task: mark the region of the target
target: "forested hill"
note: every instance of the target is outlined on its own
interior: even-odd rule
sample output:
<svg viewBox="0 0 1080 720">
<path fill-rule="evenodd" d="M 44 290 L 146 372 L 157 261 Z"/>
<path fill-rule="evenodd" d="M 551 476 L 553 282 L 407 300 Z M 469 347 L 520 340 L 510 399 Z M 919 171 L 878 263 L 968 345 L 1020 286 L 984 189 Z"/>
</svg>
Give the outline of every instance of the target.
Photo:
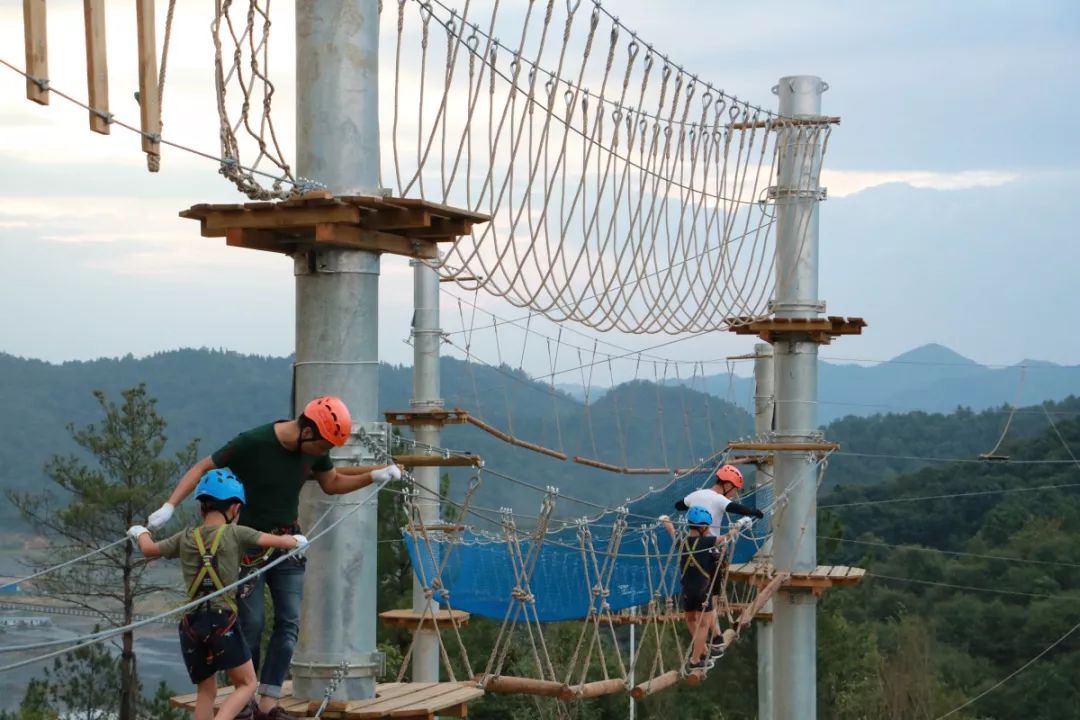
<svg viewBox="0 0 1080 720">
<path fill-rule="evenodd" d="M 7 411 L 0 418 L 0 488 L 40 487 L 43 465 L 51 455 L 76 450 L 65 427 L 70 423 L 80 427 L 101 417 L 92 391 L 101 389 L 114 400 L 122 389 L 144 382 L 168 425 L 168 435 L 175 448 L 199 437 L 201 452 L 210 452 L 240 430 L 289 415 L 291 359 L 248 356 L 213 350 L 180 350 L 137 359 L 131 357 L 56 365 L 0 354 L 0 396 Z M 510 369 L 471 365 L 449 358 L 442 361 L 442 393 L 447 407 L 461 406 L 493 425 L 528 440 L 574 455 L 583 455 L 619 465 L 681 467 L 696 463 L 732 438 L 749 434 L 753 422 L 746 412 L 722 400 L 684 388 L 662 387 L 643 382 L 629 383 L 587 408 L 582 403 Z M 511 472 L 537 486 L 555 485 L 570 495 L 611 506 L 657 482 L 656 478 L 617 476 L 513 448 L 471 426 L 449 427 L 443 438 L 447 446 L 479 453 L 493 469 Z M 408 409 L 412 390 L 411 367 L 382 365 L 379 374 L 379 406 L 386 410 Z M 536 506 L 539 497 L 533 490 L 507 482 L 486 482 L 477 500 L 482 506 Z M 586 508 L 564 501 L 563 512 L 582 514 Z M 10 505 L 0 504 L 0 520 L 13 520 Z M 460 497 L 465 481 L 453 483 L 452 492 Z"/>
<path fill-rule="evenodd" d="M 1080 455 L 1080 420 L 1056 417 L 1056 426 L 1007 444 L 1010 462 L 938 464 L 876 485 L 838 490 L 822 498 L 819 531 L 823 538 L 818 555 L 821 563 L 856 564 L 868 568 L 869 575 L 861 589 L 828 593 L 824 606 L 827 616 L 841 619 L 853 637 L 864 637 L 857 649 L 864 661 L 881 670 L 869 685 L 895 706 L 873 717 L 936 717 L 988 688 L 1074 630 L 1035 664 L 958 717 L 1039 720 L 1077 717 L 1080 700 L 1080 579 L 1080 468 L 1073 455 Z"/>
<path fill-rule="evenodd" d="M 288 414 L 291 359 L 250 356 L 211 350 L 180 350 L 137 359 L 131 357 L 56 365 L 0 354 L 0 396 L 7 411 L 0 418 L 0 488 L 29 488 L 41 484 L 43 464 L 53 454 L 74 450 L 65 426 L 82 426 L 100 417 L 92 392 L 98 388 L 116 399 L 120 390 L 145 381 L 168 425 L 175 447 L 199 437 L 202 452 L 209 452 L 241 430 Z M 627 383 L 588 406 L 508 368 L 491 368 L 446 358 L 442 364 L 442 393 L 448 407 L 460 406 L 517 437 L 566 452 L 622 466 L 688 467 L 732 439 L 751 433 L 752 419 L 743 409 L 701 392 L 642 381 Z M 999 408 L 975 413 L 963 409 L 948 415 L 916 413 L 836 420 L 826 430 L 828 437 L 842 443 L 842 452 L 832 457 L 825 487 L 871 484 L 917 469 L 926 463 L 906 456 L 974 459 L 994 446 L 1010 415 Z M 556 485 L 565 494 L 608 505 L 621 502 L 663 479 L 616 475 L 514 449 L 471 426 L 447 428 L 445 445 L 481 454 L 490 468 L 512 474 L 537 486 Z M 411 367 L 383 365 L 380 369 L 380 408 L 406 409 L 411 392 Z M 536 507 L 538 493 L 522 485 L 488 480 L 477 502 L 488 507 Z M 999 452 L 1009 454 L 1012 443 L 1048 428 L 1045 412 L 1039 407 L 1018 410 Z M 1080 413 L 1080 399 L 1047 405 L 1052 417 L 1066 419 Z M 459 498 L 465 484 L 459 471 L 450 491 Z M 584 508 L 562 500 L 560 511 L 581 514 Z M 11 519 L 6 503 L 0 507 L 0 519 Z"/>
</svg>

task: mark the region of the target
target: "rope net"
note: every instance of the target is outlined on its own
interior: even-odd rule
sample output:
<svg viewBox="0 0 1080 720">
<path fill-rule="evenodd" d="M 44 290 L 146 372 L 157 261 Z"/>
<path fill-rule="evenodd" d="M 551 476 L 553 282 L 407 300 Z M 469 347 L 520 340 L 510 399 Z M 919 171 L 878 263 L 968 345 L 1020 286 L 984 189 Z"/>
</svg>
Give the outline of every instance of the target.
<svg viewBox="0 0 1080 720">
<path fill-rule="evenodd" d="M 421 198 L 490 215 L 492 220 L 448 245 L 437 267 L 442 277 L 489 293 L 558 322 L 572 320 L 602 331 L 681 334 L 723 329 L 764 315 L 773 290 L 775 204 L 814 191 L 831 126 L 823 120 L 784 118 L 739 99 L 694 76 L 618 22 L 597 3 L 536 1 L 504 9 L 500 0 L 466 1 L 459 11 L 438 0 L 398 0 L 382 9 L 382 81 L 382 181 L 396 196 Z M 292 175 L 270 118 L 274 88 L 269 71 L 270 14 L 268 0 L 216 0 L 214 29 L 223 173 L 249 198 L 265 200 L 301 193 L 318 185 Z M 797 169 L 794 188 L 772 193 L 781 162 Z M 270 187 L 260 186 L 252 170 L 266 166 L 277 178 Z M 255 159 L 239 164 L 249 144 Z"/>
<path fill-rule="evenodd" d="M 675 501 L 708 482 L 712 470 L 703 470 L 682 476 L 667 487 L 631 504 L 622 514 L 600 520 L 551 522 L 554 501 L 546 498 L 536 524 L 529 532 L 519 532 L 508 510 L 501 519 L 502 533 L 491 532 L 473 527 L 460 534 L 434 534 L 426 540 L 443 549 L 432 551 L 424 548 L 424 539 L 407 530 L 403 535 L 415 573 L 427 582 L 436 577 L 443 592 L 437 596 L 444 609 L 451 607 L 479 616 L 502 621 L 510 612 L 540 622 L 584 619 L 602 612 L 615 613 L 672 599 L 681 591 L 679 569 L 672 540 L 654 524 L 656 516 L 671 511 Z M 739 536 L 733 551 L 732 562 L 747 562 L 758 549 L 757 539 Z M 642 525 L 645 518 L 654 520 Z"/>
</svg>

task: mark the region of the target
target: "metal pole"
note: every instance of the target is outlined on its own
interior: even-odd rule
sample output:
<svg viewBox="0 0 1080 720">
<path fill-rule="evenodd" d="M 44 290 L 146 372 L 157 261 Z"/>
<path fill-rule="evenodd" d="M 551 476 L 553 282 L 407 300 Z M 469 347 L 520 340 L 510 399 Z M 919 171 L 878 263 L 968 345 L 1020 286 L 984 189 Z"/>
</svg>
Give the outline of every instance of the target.
<svg viewBox="0 0 1080 720">
<path fill-rule="evenodd" d="M 412 410 L 417 411 L 441 409 L 443 404 L 440 398 L 440 345 L 439 280 L 438 273 L 426 264 L 415 260 L 411 262 L 414 273 L 414 310 L 412 334 L 414 357 Z M 414 500 L 421 523 L 428 525 L 437 524 L 440 519 L 440 467 L 418 467 L 413 470 L 413 477 L 418 493 Z M 415 646 L 412 663 L 412 677 L 415 682 L 439 682 L 440 660 L 438 638 L 435 630 L 420 630 Z M 413 428 L 416 440 L 436 448 L 441 444 L 440 423 L 417 423 Z M 427 604 L 423 585 L 414 574 L 413 583 L 412 606 L 415 611 L 423 612 Z"/>
<path fill-rule="evenodd" d="M 821 152 L 820 133 L 815 126 L 797 125 L 778 129 L 779 161 L 778 186 L 772 189 L 777 221 L 776 286 L 772 309 L 777 318 L 817 318 L 825 309 L 818 297 L 818 211 Z M 786 589 L 774 596 L 774 717 L 778 720 L 814 720 L 816 716 L 816 598 L 806 590 Z M 776 571 L 812 571 L 816 564 L 816 470 L 806 453 L 780 452 L 775 455 L 775 492 L 785 505 L 774 516 L 776 523 L 773 546 Z M 807 336 L 784 334 L 774 342 L 775 366 L 775 438 L 777 442 L 811 442 L 820 440 L 816 418 L 818 345 Z M 781 116 L 807 118 L 820 116 L 821 96 L 828 86 L 819 78 L 811 76 L 782 77 L 774 90 L 778 95 Z"/>
<path fill-rule="evenodd" d="M 768 436 L 773 431 L 774 399 L 774 374 L 772 346 L 766 343 L 759 343 L 754 345 L 755 413 L 755 433 L 759 438 Z M 773 720 L 773 630 L 771 620 L 755 620 L 757 652 L 758 690 L 758 720 Z M 774 493 L 772 464 L 762 463 L 756 467 L 755 480 L 757 507 L 767 507 L 772 504 Z M 772 558 L 772 540 L 769 535 L 754 559 L 769 563 Z M 773 610 L 773 602 L 771 598 L 762 607 L 762 613 L 771 614 Z M 768 529 L 760 527 L 759 534 Z"/>
<path fill-rule="evenodd" d="M 297 174 L 323 182 L 333 193 L 379 195 L 378 61 L 378 0 L 296 0 Z M 347 403 L 356 429 L 378 418 L 378 288 L 380 257 L 374 252 L 336 249 L 312 249 L 295 256 L 296 320 L 295 411 L 318 394 L 336 394 Z M 309 551 L 299 638 L 292 666 L 294 696 L 318 700 L 343 662 L 349 665 L 343 681 L 339 683 L 331 699 L 363 699 L 373 697 L 380 657 L 376 652 L 376 556 L 377 508 L 373 501 L 353 513 Z M 330 523 L 369 497 L 370 488 L 341 496 L 327 496 L 313 483 L 307 483 L 301 495 L 300 518 L 306 528 L 328 508 Z M 374 460 L 354 438 L 334 456 L 350 464 Z"/>
</svg>

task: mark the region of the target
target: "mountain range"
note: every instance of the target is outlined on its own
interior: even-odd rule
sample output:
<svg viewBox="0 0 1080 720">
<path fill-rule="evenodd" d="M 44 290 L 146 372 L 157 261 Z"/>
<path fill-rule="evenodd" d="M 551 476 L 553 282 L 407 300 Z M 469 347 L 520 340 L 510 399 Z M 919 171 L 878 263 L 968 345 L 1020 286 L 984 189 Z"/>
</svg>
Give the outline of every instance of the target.
<svg viewBox="0 0 1080 720">
<path fill-rule="evenodd" d="M 144 382 L 167 423 L 171 445 L 178 447 L 198 437 L 202 454 L 209 453 L 240 431 L 290 414 L 291 358 L 245 356 L 228 351 L 185 349 L 152 355 L 55 364 L 0 354 L 0 399 L 7 410 L 0 418 L 0 489 L 35 489 L 43 486 L 42 466 L 53 454 L 78 452 L 66 427 L 81 427 L 101 417 L 92 391 L 101 390 L 114 400 L 122 389 Z M 902 457 L 947 453 L 972 458 L 991 449 L 1011 416 L 1002 406 L 1018 397 L 1032 404 L 1080 393 L 1078 368 L 1026 363 L 1027 369 L 980 367 L 938 346 L 926 346 L 874 368 L 822 363 L 821 386 L 822 410 L 827 435 L 851 452 L 901 456 L 855 460 L 856 455 L 836 455 L 827 483 L 859 486 L 910 471 L 920 464 Z M 442 363 L 442 389 L 446 407 L 461 407 L 495 427 L 530 442 L 622 467 L 692 467 L 734 438 L 750 435 L 754 423 L 745 406 L 753 391 L 747 379 L 719 376 L 706 379 L 711 395 L 692 388 L 641 381 L 625 383 L 586 404 L 506 366 L 495 368 L 445 358 Z M 665 481 L 665 476 L 615 474 L 513 448 L 467 424 L 445 428 L 443 445 L 476 453 L 485 459 L 484 481 L 473 502 L 491 517 L 504 505 L 529 514 L 547 485 L 561 488 L 560 515 L 582 516 L 599 505 L 616 505 Z M 383 364 L 379 376 L 379 407 L 388 410 L 407 409 L 411 392 L 411 367 Z M 1019 413 L 1007 434 L 1014 438 L 1048 428 L 1040 407 Z M 452 470 L 451 496 L 461 499 L 470 473 Z M 1052 407 L 1056 413 L 1075 414 L 1080 404 L 1071 399 Z M 15 521 L 13 508 L 0 503 L 0 522 Z M 841 420 L 823 410 L 835 407 L 857 412 Z M 858 417 L 887 409 L 899 414 Z"/>
<path fill-rule="evenodd" d="M 1080 394 L 1080 365 L 1065 366 L 1038 360 L 1026 360 L 1009 367 L 990 367 L 982 365 L 938 344 L 927 344 L 872 366 L 824 361 L 819 362 L 818 401 L 818 419 L 823 425 L 849 415 L 864 417 L 880 413 L 920 411 L 949 413 L 959 407 L 981 410 L 1006 405 L 1031 405 L 1047 400 L 1060 400 L 1071 394 Z M 724 373 L 704 376 L 683 384 L 727 400 L 751 412 L 753 405 L 753 379 Z M 556 386 L 579 400 L 584 398 L 582 385 Z M 593 387 L 590 392 L 592 398 L 601 397 L 609 388 Z"/>
</svg>

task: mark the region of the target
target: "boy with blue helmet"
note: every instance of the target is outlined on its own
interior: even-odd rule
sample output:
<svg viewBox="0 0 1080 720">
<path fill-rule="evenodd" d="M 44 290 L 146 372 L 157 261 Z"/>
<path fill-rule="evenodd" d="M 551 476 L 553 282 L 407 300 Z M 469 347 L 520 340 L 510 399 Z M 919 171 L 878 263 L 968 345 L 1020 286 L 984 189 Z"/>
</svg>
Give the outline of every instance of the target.
<svg viewBox="0 0 1080 720">
<path fill-rule="evenodd" d="M 144 526 L 135 525 L 127 533 L 147 557 L 179 558 L 190 600 L 197 600 L 233 583 L 238 579 L 241 555 L 251 546 L 288 550 L 306 547 L 307 539 L 301 535 L 273 535 L 235 524 L 246 498 L 243 485 L 229 468 L 212 469 L 202 476 L 195 491 L 203 521 L 200 526 L 187 529 L 157 543 Z M 256 691 L 256 678 L 249 648 L 237 626 L 237 609 L 234 594 L 229 592 L 206 600 L 183 616 L 179 625 L 181 647 L 189 676 L 197 688 L 195 720 L 231 720 L 248 706 Z M 217 693 L 216 674 L 219 670 L 226 672 L 235 691 L 227 697 L 215 716 L 214 705 Z"/>
<path fill-rule="evenodd" d="M 709 667 L 710 656 L 706 650 L 706 638 L 715 621 L 715 613 L 712 603 L 713 587 L 720 570 L 720 557 L 717 537 L 711 534 L 710 527 L 713 523 L 713 517 L 709 510 L 702 506 L 691 506 L 686 513 L 687 535 L 680 540 L 680 564 L 682 599 L 684 617 L 692 637 L 690 661 L 688 666 L 690 670 L 703 670 Z M 668 516 L 662 515 L 659 520 L 671 537 L 676 539 L 676 531 Z"/>
</svg>

